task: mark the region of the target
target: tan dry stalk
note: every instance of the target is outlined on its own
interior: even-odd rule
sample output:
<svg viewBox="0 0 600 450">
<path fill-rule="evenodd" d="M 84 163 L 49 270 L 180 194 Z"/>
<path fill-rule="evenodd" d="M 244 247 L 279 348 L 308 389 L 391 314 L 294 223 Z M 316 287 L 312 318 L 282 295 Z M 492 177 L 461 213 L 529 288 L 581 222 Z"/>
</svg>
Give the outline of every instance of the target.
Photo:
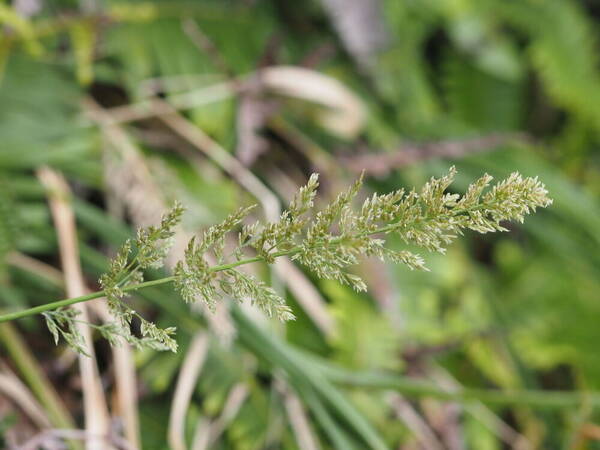
<svg viewBox="0 0 600 450">
<path fill-rule="evenodd" d="M 187 448 L 185 437 L 185 431 L 186 417 L 193 392 L 207 355 L 209 344 L 209 339 L 207 334 L 203 330 L 195 335 L 184 358 L 178 377 L 172 402 L 168 428 L 168 442 L 172 450 L 186 450 Z"/>
<path fill-rule="evenodd" d="M 88 292 L 84 282 L 80 264 L 75 219 L 70 203 L 71 191 L 64 178 L 58 173 L 47 167 L 38 169 L 37 175 L 40 181 L 48 191 L 48 199 L 58 238 L 61 263 L 65 279 L 67 295 L 73 297 L 84 295 Z M 105 438 L 110 434 L 110 421 L 106 399 L 104 394 L 96 359 L 90 329 L 86 324 L 78 322 L 78 327 L 90 356 L 78 355 L 82 386 L 85 416 L 85 429 L 93 438 L 86 441 L 86 450 L 107 450 Z M 80 303 L 72 306 L 78 310 L 83 321 L 89 322 L 87 304 Z"/>
</svg>

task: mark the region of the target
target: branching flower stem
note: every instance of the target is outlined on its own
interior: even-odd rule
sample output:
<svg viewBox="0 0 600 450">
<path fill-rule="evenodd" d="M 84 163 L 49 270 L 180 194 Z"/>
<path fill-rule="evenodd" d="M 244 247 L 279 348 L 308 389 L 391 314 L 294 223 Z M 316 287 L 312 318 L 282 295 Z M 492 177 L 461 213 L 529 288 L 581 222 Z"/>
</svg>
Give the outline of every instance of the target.
<svg viewBox="0 0 600 450">
<path fill-rule="evenodd" d="M 106 291 L 102 290 L 79 297 L 70 298 L 48 303 L 27 309 L 0 315 L 0 323 L 10 321 L 37 314 L 63 307 L 100 298 L 106 295 Z M 379 228 L 373 231 L 357 234 L 353 236 L 339 236 L 329 241 L 329 244 L 338 244 L 344 239 L 349 239 L 388 233 L 398 228 L 398 224 L 394 223 Z M 219 272 L 245 265 L 257 262 L 265 262 L 265 257 L 260 256 L 256 256 L 226 264 L 218 265 L 212 267 L 207 270 L 210 272 Z M 127 286 L 121 289 L 125 292 L 136 291 L 140 289 L 171 283 L 175 281 L 176 276 L 168 276 L 156 280 L 152 280 Z M 271 256 L 275 258 L 285 256 L 292 256 L 302 251 L 302 247 L 298 246 L 288 250 L 284 250 L 272 253 Z M 482 204 L 452 212 L 454 216 L 466 213 L 472 211 L 485 209 L 487 205 Z M 126 281 L 133 272 L 130 272 L 121 282 Z M 312 248 L 317 248 L 320 246 L 316 245 Z"/>
<path fill-rule="evenodd" d="M 101 290 L 82 296 L 55 301 L 27 309 L 17 311 L 0 315 L 0 323 L 19 319 L 63 307 L 104 297 L 106 294 L 105 290 Z M 171 283 L 176 280 L 174 276 L 169 276 L 161 278 L 127 286 L 121 289 L 125 292 L 130 292 L 145 288 Z M 209 272 L 218 272 L 223 271 L 244 265 L 257 262 L 264 262 L 265 258 L 261 256 L 257 256 L 225 264 L 219 265 L 209 268 Z M 301 251 L 301 247 L 296 247 L 289 250 L 276 252 L 271 255 L 274 257 L 291 256 Z M 368 234 L 375 234 L 388 232 L 394 227 L 386 226 Z"/>
<path fill-rule="evenodd" d="M 0 323 L 42 313 L 57 343 L 62 336 L 77 351 L 85 353 L 81 336 L 77 332 L 75 314 L 67 306 L 103 297 L 115 322 L 103 325 L 97 330 L 112 343 L 117 341 L 113 336 L 123 336 L 132 346 L 177 351 L 174 327 L 162 328 L 144 318 L 123 300 L 126 294 L 143 288 L 171 283 L 186 302 L 204 301 L 211 309 L 224 295 L 239 301 L 249 300 L 270 317 L 285 321 L 295 319 L 292 310 L 272 287 L 235 268 L 257 262 L 272 264 L 276 258 L 288 256 L 321 278 L 332 279 L 351 286 L 358 291 L 366 290 L 366 283 L 350 269 L 365 255 L 407 265 L 411 269 L 426 270 L 425 261 L 417 254 L 407 250 L 398 251 L 385 247 L 385 235 L 396 234 L 407 244 L 442 253 L 449 244 L 466 229 L 482 233 L 505 231 L 504 221 L 523 221 L 524 216 L 552 204 L 544 185 L 535 178 L 524 178 L 516 172 L 490 188 L 491 176 L 485 175 L 471 184 L 464 195 L 446 192 L 457 173 L 453 167 L 448 174 L 440 178 L 432 178 L 419 192 L 400 189 L 384 195 L 372 194 L 356 209 L 355 198 L 362 184 L 360 179 L 321 210 L 314 211 L 314 202 L 319 178 L 315 173 L 299 191 L 277 222 L 242 224 L 252 207 L 242 208 L 189 241 L 183 260 L 178 261 L 171 276 L 144 282 L 144 271 L 149 268 L 161 268 L 184 210 L 177 202 L 158 225 L 140 229 L 135 239 L 126 241 L 110 264 L 109 270 L 99 280 L 102 290 L 83 296 L 56 301 L 24 310 L 0 315 Z M 225 255 L 225 237 L 239 228 L 238 245 L 232 253 Z M 208 251 L 217 260 L 214 265 L 209 264 Z M 250 247 L 254 256 L 246 254 Z"/>
</svg>

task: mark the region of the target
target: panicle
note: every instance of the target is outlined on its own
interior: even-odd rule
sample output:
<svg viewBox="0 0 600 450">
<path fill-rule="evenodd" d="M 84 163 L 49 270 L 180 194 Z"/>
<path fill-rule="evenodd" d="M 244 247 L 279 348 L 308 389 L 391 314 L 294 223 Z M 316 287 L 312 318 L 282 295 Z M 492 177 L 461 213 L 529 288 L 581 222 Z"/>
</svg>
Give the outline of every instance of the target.
<svg viewBox="0 0 600 450">
<path fill-rule="evenodd" d="M 523 222 L 524 216 L 552 203 L 545 186 L 537 178 L 523 177 L 516 172 L 491 187 L 492 177 L 486 174 L 471 184 L 462 196 L 449 190 L 457 171 L 453 167 L 441 178 L 432 178 L 418 191 L 401 189 L 382 195 L 375 193 L 365 199 L 359 207 L 354 206 L 363 181 L 362 176 L 349 188 L 319 210 L 314 211 L 319 176 L 313 174 L 304 187 L 300 188 L 277 222 L 243 224 L 253 207 L 241 208 L 188 242 L 183 258 L 174 268 L 174 286 L 186 302 L 203 301 L 212 309 L 224 295 L 240 301 L 249 300 L 269 316 L 284 321 L 295 319 L 285 300 L 272 287 L 239 270 L 238 266 L 259 260 L 271 264 L 280 256 L 288 255 L 319 278 L 332 279 L 348 285 L 357 291 L 367 290 L 366 283 L 351 270 L 362 257 L 374 256 L 384 260 L 403 264 L 412 270 L 427 270 L 424 259 L 417 253 L 407 250 L 398 251 L 387 248 L 385 238 L 390 234 L 396 234 L 408 245 L 443 253 L 449 244 L 466 229 L 482 233 L 506 230 L 504 223 L 508 221 Z M 155 349 L 177 351 L 173 328 L 162 329 L 142 317 L 124 302 L 125 293 L 143 280 L 143 269 L 161 266 L 184 210 L 177 202 L 162 219 L 160 225 L 140 229 L 134 241 L 126 241 L 110 264 L 109 271 L 99 279 L 115 322 L 95 327 L 112 343 L 119 343 L 119 337 L 138 347 L 147 346 Z M 48 327 L 57 342 L 61 336 L 77 351 L 84 352 L 83 339 L 77 330 L 75 310 L 60 309 L 45 314 Z M 226 254 L 226 236 L 237 231 L 237 244 L 230 254 Z M 133 318 L 139 318 L 140 338 L 130 331 Z M 217 262 L 211 266 L 210 251 Z"/>
</svg>

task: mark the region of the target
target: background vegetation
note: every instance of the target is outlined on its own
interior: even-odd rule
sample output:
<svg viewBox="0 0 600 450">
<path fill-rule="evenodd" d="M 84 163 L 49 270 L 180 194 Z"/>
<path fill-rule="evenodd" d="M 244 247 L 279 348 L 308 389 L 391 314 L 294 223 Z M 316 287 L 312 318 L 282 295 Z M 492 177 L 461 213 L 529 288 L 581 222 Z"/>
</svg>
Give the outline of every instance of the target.
<svg viewBox="0 0 600 450">
<path fill-rule="evenodd" d="M 312 171 L 321 173 L 320 201 L 324 203 L 364 171 L 368 189 L 381 192 L 419 185 L 457 165 L 459 190 L 486 171 L 499 179 L 515 170 L 544 180 L 555 203 L 503 235 L 466 235 L 444 255 L 426 255 L 431 273 L 368 261 L 356 269 L 369 285 L 368 294 L 356 294 L 346 286 L 314 279 L 285 262 L 270 271 L 256 266 L 256 274 L 277 288 L 293 307 L 298 320 L 284 325 L 266 320 L 251 307 L 221 305 L 211 314 L 197 304 L 189 308 L 168 286 L 140 291 L 134 306 L 162 326 L 178 326 L 179 353 L 114 349 L 98 338 L 94 358 L 82 361 L 64 346 L 55 346 L 40 317 L 0 326 L 0 448 L 31 442 L 51 448 L 65 437 L 74 449 L 94 433 L 109 431 L 114 448 L 326 449 L 399 448 L 406 449 L 599 448 L 600 318 L 600 73 L 598 69 L 598 8 L 596 2 L 556 0 L 207 1 L 183 3 L 173 1 L 17 0 L 0 4 L 0 308 L 22 308 L 97 289 L 97 280 L 115 251 L 136 227 L 156 222 L 165 206 L 177 198 L 188 207 L 183 236 L 221 220 L 239 206 L 259 202 L 264 219 L 273 218 Z M 101 302 L 87 308 L 94 321 L 106 319 Z"/>
</svg>

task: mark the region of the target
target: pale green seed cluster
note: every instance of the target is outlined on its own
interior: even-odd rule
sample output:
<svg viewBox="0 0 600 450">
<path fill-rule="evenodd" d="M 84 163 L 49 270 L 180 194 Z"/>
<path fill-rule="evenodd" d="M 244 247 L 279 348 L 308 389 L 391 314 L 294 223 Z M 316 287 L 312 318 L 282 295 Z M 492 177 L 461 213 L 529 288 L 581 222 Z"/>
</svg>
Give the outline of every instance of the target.
<svg viewBox="0 0 600 450">
<path fill-rule="evenodd" d="M 282 297 L 278 295 L 274 289 L 266 284 L 262 281 L 258 280 L 252 276 L 233 269 L 229 269 L 222 272 L 225 278 L 220 281 L 221 289 L 228 295 L 235 299 L 242 301 L 248 299 L 265 313 L 269 317 L 275 317 L 282 321 L 293 320 L 294 316 L 291 310 Z"/>
<path fill-rule="evenodd" d="M 47 326 L 53 337 L 56 345 L 58 343 L 61 336 L 69 346 L 78 352 L 87 355 L 85 348 L 85 344 L 84 339 L 77 326 L 77 317 L 80 312 L 74 309 L 60 308 L 56 310 L 43 313 Z"/>
<path fill-rule="evenodd" d="M 355 207 L 356 198 L 362 184 L 362 178 L 320 210 L 313 211 L 319 176 L 313 173 L 306 186 L 301 188 L 277 222 L 262 224 L 258 222 L 248 225 L 241 224 L 253 208 L 243 208 L 228 216 L 223 222 L 207 229 L 200 239 L 193 238 L 188 244 L 183 260 L 177 263 L 174 272 L 174 285 L 186 302 L 204 301 L 211 309 L 224 294 L 239 301 L 249 300 L 267 315 L 284 321 L 294 318 L 289 306 L 271 287 L 238 269 L 241 265 L 261 261 L 271 264 L 277 257 L 288 255 L 320 278 L 333 279 L 351 286 L 358 291 L 366 290 L 366 284 L 350 270 L 362 257 L 371 256 L 407 265 L 411 269 L 427 270 L 421 256 L 408 250 L 396 251 L 385 247 L 385 236 L 396 233 L 406 244 L 443 253 L 448 245 L 466 228 L 482 233 L 507 230 L 502 223 L 510 220 L 523 221 L 524 215 L 551 204 L 544 186 L 537 178 L 524 178 L 516 172 L 490 188 L 492 177 L 486 174 L 471 185 L 463 196 L 447 192 L 457 172 L 452 167 L 448 174 L 440 178 L 432 178 L 419 192 L 399 190 L 383 195 L 374 194 Z M 136 345 L 176 351 L 177 346 L 173 338 L 174 328 L 162 329 L 144 319 L 123 301 L 125 287 L 135 288 L 143 279 L 143 269 L 161 265 L 184 209 L 177 203 L 163 219 L 160 226 L 140 230 L 135 241 L 125 243 L 111 264 L 109 272 L 100 278 L 115 323 L 96 327 L 110 342 L 116 342 L 113 333 Z M 77 350 L 82 351 L 81 339 L 73 323 L 75 315 L 71 310 L 59 310 L 46 314 L 47 324 L 57 340 L 60 334 Z M 237 246 L 226 253 L 226 236 L 239 228 Z M 133 317 L 139 318 L 141 339 L 130 332 Z"/>
<path fill-rule="evenodd" d="M 218 264 L 224 263 L 225 257 L 224 252 L 226 235 L 238 226 L 254 207 L 246 208 L 241 208 L 217 225 L 212 226 L 205 231 L 198 243 L 194 236 L 186 247 L 184 260 L 180 261 L 176 264 L 174 272 L 175 280 L 175 287 L 186 302 L 194 302 L 198 299 L 203 299 L 212 310 L 222 295 L 215 285 L 216 274 L 210 270 L 210 266 L 204 255 L 211 249 Z"/>
<path fill-rule="evenodd" d="M 79 311 L 74 309 L 60 308 L 43 313 L 48 328 L 52 334 L 57 344 L 61 336 L 70 347 L 79 353 L 88 356 L 84 339 L 77 325 L 79 323 L 84 324 L 98 331 L 102 337 L 108 341 L 113 347 L 121 344 L 121 339 L 137 348 L 151 348 L 157 350 L 169 350 L 176 352 L 177 344 L 173 337 L 176 331 L 175 327 L 169 327 L 165 329 L 158 328 L 155 324 L 140 317 L 140 337 L 133 335 L 129 329 L 124 327 L 119 322 L 111 322 L 100 325 L 78 320 Z"/>
</svg>

